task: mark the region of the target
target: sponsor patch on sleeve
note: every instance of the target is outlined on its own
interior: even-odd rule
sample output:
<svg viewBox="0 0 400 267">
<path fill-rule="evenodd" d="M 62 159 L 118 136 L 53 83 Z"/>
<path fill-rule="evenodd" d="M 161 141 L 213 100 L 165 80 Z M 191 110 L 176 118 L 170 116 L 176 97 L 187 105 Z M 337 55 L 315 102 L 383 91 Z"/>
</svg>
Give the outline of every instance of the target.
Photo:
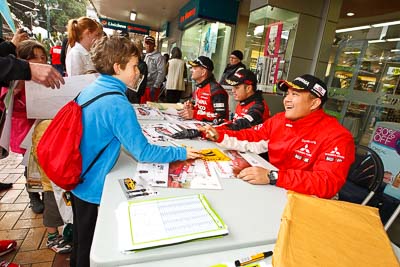
<svg viewBox="0 0 400 267">
<path fill-rule="evenodd" d="M 246 114 L 245 116 L 244 114 L 244 118 L 251 122 L 255 120 L 254 119 L 251 115 Z"/>
<path fill-rule="evenodd" d="M 213 107 L 214 106 L 216 108 L 224 108 L 225 107 L 224 103 L 214 103 Z"/>
</svg>

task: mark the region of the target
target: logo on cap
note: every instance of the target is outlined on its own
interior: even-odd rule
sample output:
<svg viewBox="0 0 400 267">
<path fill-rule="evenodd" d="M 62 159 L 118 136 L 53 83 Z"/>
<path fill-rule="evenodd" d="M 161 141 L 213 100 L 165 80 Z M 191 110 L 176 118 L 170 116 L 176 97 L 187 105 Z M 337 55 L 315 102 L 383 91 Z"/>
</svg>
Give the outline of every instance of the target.
<svg viewBox="0 0 400 267">
<path fill-rule="evenodd" d="M 322 97 L 326 94 L 326 90 L 320 85 L 317 82 L 313 87 L 313 92 L 320 97 Z"/>
<path fill-rule="evenodd" d="M 309 84 L 309 81 L 308 81 L 301 77 L 297 77 L 294 81 L 298 81 L 304 84 L 306 88 Z"/>
</svg>

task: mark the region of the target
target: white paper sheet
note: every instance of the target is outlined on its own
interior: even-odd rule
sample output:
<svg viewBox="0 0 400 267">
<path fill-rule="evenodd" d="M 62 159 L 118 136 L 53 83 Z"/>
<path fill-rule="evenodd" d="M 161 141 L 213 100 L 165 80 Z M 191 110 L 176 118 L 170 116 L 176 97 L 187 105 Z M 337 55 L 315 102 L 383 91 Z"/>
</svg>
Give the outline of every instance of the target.
<svg viewBox="0 0 400 267">
<path fill-rule="evenodd" d="M 194 195 L 181 197 L 147 200 L 140 202 L 125 203 L 119 207 L 117 213 L 119 224 L 119 246 L 123 251 L 172 244 L 195 239 L 228 234 L 227 226 L 220 219 L 208 205 L 204 195 Z"/>
<path fill-rule="evenodd" d="M 26 91 L 27 116 L 28 118 L 43 119 L 52 119 L 59 110 L 69 101 L 73 99 L 77 96 L 79 92 L 96 79 L 97 74 L 86 74 L 88 75 L 83 75 L 68 77 L 64 77 L 65 84 L 60 87 L 60 89 L 52 89 L 31 81 L 26 82 Z"/>
</svg>

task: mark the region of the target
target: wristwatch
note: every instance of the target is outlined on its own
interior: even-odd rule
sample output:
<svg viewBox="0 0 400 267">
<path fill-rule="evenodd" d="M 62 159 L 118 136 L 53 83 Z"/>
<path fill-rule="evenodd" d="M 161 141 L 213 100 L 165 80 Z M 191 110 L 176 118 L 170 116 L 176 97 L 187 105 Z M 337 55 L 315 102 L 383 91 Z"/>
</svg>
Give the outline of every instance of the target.
<svg viewBox="0 0 400 267">
<path fill-rule="evenodd" d="M 271 170 L 268 175 L 268 177 L 270 181 L 270 183 L 271 185 L 275 185 L 278 179 L 278 171 L 272 170 Z"/>
</svg>

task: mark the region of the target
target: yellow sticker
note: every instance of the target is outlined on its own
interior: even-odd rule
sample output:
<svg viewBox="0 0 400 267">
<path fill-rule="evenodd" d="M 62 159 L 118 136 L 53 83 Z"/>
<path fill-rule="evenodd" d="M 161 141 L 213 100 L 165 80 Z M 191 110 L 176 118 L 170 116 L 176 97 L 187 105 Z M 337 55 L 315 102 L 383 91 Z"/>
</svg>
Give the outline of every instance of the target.
<svg viewBox="0 0 400 267">
<path fill-rule="evenodd" d="M 230 161 L 231 159 L 223 153 L 223 152 L 216 148 L 211 148 L 213 149 L 204 149 L 200 151 L 201 156 L 202 155 L 201 159 L 207 161 Z"/>
<path fill-rule="evenodd" d="M 136 183 L 133 179 L 129 178 L 125 178 L 124 181 L 125 186 L 127 190 L 134 190 L 135 188 Z"/>
</svg>

